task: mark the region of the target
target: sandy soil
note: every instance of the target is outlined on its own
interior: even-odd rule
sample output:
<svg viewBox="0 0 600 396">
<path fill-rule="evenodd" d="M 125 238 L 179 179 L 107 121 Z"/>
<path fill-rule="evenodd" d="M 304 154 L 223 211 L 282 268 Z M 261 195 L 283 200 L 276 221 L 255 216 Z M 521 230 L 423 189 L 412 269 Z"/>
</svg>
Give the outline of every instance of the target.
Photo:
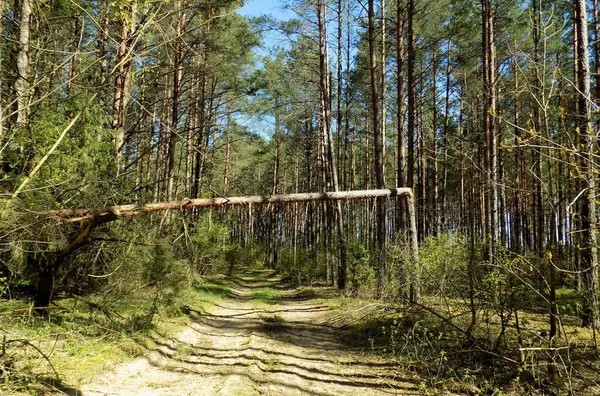
<svg viewBox="0 0 600 396">
<path fill-rule="evenodd" d="M 231 295 L 207 312 L 190 311 L 193 324 L 172 339 L 155 339 L 157 348 L 150 350 L 145 357 L 136 359 L 120 366 L 80 388 L 84 395 L 327 395 L 345 396 L 350 395 L 419 394 L 418 381 L 414 374 L 402 370 L 394 363 L 342 344 L 336 339 L 332 325 L 333 309 L 287 286 L 273 273 L 267 272 L 237 273 L 237 286 L 231 291 Z M 252 291 L 265 286 L 279 290 L 281 297 L 274 304 L 253 302 Z"/>
</svg>

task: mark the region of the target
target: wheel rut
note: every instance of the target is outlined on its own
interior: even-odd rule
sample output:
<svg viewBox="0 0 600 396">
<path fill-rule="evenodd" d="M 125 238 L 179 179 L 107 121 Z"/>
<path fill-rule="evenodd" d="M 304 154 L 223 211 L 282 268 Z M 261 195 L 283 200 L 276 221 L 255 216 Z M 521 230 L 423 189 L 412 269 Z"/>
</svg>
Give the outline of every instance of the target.
<svg viewBox="0 0 600 396">
<path fill-rule="evenodd" d="M 173 338 L 153 340 L 157 348 L 150 349 L 147 355 L 126 363 L 105 374 L 92 383 L 82 386 L 83 395 L 333 395 L 362 395 L 419 394 L 419 380 L 414 374 L 401 369 L 395 364 L 380 357 L 351 348 L 339 342 L 334 333 L 335 329 L 329 324 L 333 308 L 302 294 L 298 289 L 288 287 L 277 274 L 271 271 L 251 271 L 235 274 L 236 285 L 231 291 L 230 296 L 206 311 L 190 309 L 192 324 Z M 276 300 L 258 304 L 253 299 L 253 293 L 264 288 L 276 289 L 278 296 Z"/>
</svg>

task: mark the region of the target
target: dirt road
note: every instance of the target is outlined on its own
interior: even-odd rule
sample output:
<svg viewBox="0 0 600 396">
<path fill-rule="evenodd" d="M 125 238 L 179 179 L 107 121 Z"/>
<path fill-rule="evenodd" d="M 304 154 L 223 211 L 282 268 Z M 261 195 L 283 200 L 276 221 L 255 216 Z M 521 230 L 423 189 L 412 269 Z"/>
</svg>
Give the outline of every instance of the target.
<svg viewBox="0 0 600 396">
<path fill-rule="evenodd" d="M 157 346 L 145 356 L 119 366 L 81 389 L 84 395 L 310 395 L 363 395 L 419 394 L 418 381 L 413 374 L 403 371 L 394 363 L 344 345 L 336 339 L 331 323 L 333 308 L 308 296 L 293 288 L 288 288 L 275 273 L 268 272 L 255 272 L 236 275 L 236 286 L 231 289 L 230 296 L 206 312 L 190 310 L 192 325 L 174 338 L 155 340 Z M 274 290 L 278 298 L 261 300 L 260 290 Z"/>
</svg>

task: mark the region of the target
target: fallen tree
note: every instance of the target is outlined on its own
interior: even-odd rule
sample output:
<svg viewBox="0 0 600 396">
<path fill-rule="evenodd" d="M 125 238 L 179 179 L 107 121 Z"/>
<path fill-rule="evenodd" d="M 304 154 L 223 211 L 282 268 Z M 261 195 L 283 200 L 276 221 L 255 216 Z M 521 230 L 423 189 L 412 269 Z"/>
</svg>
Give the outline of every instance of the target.
<svg viewBox="0 0 600 396">
<path fill-rule="evenodd" d="M 392 189 L 368 190 L 337 192 L 302 193 L 260 196 L 226 197 L 199 199 L 185 199 L 177 201 L 141 204 L 130 204 L 91 209 L 69 209 L 50 211 L 41 215 L 54 220 L 59 224 L 88 222 L 99 216 L 109 216 L 113 220 L 120 218 L 137 216 L 150 213 L 173 210 L 190 210 L 196 208 L 212 208 L 232 206 L 243 206 L 301 202 L 351 200 L 405 196 L 412 200 L 412 190 L 408 188 L 396 188 Z"/>
<path fill-rule="evenodd" d="M 62 264 L 69 256 L 92 241 L 91 232 L 97 226 L 124 218 L 159 212 L 174 210 L 191 210 L 197 208 L 213 208 L 233 206 L 243 206 L 277 204 L 303 202 L 353 200 L 377 198 L 405 197 L 407 202 L 409 224 L 411 253 L 413 265 L 411 280 L 411 289 L 420 290 L 420 276 L 415 213 L 415 206 L 412 189 L 408 188 L 395 188 L 393 189 L 367 190 L 336 192 L 302 193 L 261 196 L 229 197 L 202 199 L 186 199 L 179 201 L 139 204 L 117 205 L 103 208 L 83 209 L 68 209 L 56 210 L 38 214 L 38 219 L 51 221 L 50 226 L 55 226 L 80 223 L 79 230 L 69 237 L 69 244 L 66 250 L 55 252 L 50 252 L 45 258 L 46 262 L 39 276 L 35 301 L 35 306 L 39 308 L 47 307 L 51 302 L 53 294 L 55 275 Z M 418 293 L 411 293 L 411 296 L 418 296 Z"/>
</svg>

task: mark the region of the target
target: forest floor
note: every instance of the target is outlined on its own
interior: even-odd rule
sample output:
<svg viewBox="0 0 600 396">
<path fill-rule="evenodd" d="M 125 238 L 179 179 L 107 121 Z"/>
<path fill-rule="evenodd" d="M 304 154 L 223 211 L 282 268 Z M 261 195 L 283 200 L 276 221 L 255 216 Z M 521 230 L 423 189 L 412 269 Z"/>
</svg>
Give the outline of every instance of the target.
<svg viewBox="0 0 600 396">
<path fill-rule="evenodd" d="M 420 381 L 416 374 L 401 369 L 398 364 L 369 352 L 343 344 L 335 335 L 336 306 L 306 290 L 290 287 L 273 271 L 248 271 L 235 274 L 233 286 L 228 287 L 228 295 L 216 304 L 199 308 L 189 307 L 191 324 L 173 337 L 156 335 L 144 346 L 147 350 L 143 356 L 127 362 L 99 376 L 95 380 L 80 387 L 76 394 L 91 395 L 273 395 L 362 395 L 421 394 Z"/>
<path fill-rule="evenodd" d="M 464 311 L 465 305 L 459 301 L 446 307 L 433 297 L 427 297 L 427 302 L 438 314 L 395 303 L 344 297 L 333 287 L 294 287 L 275 271 L 241 268 L 230 276 L 221 275 L 202 279 L 174 303 L 177 311 L 168 311 L 166 307 L 148 317 L 154 296 L 141 295 L 98 310 L 103 297 L 66 298 L 55 301 L 56 310 L 47 320 L 31 312 L 26 301 L 6 301 L 0 313 L 0 327 L 6 352 L 0 355 L 0 394 L 75 395 L 329 395 L 446 394 L 563 394 L 600 395 L 598 376 L 600 359 L 590 331 L 578 327 L 577 317 L 565 315 L 561 318 L 562 337 L 549 350 L 542 332 L 547 328 L 547 316 L 523 310 L 518 316 L 527 363 L 520 366 L 513 321 L 507 322 L 506 343 L 510 343 L 497 359 L 489 340 L 497 340 L 501 331 L 499 318 L 493 315 L 481 316 L 477 345 L 466 344 L 459 327 L 466 328 Z M 546 382 L 544 375 L 549 361 L 554 361 L 561 379 L 559 389 Z M 455 317 L 454 327 L 439 318 Z"/>
</svg>

